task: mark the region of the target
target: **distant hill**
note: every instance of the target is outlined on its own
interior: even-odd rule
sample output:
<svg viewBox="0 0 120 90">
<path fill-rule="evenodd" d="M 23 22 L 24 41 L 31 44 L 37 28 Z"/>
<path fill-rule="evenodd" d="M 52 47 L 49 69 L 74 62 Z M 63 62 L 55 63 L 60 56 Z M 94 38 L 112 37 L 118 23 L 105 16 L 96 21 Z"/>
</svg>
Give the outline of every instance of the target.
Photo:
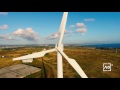
<svg viewBox="0 0 120 90">
<path fill-rule="evenodd" d="M 81 44 L 83 45 L 79 44 L 64 44 L 64 46 L 76 46 L 80 47 L 78 46 L 89 47 L 102 48 L 120 48 L 120 43 L 116 44 L 91 44 L 93 45 L 86 44 L 88 45 Z M 54 47 L 56 45 L 54 44 L 29 44 L 27 45 L 0 45 L 0 49 L 1 47 L 8 48 L 12 48 L 17 47 L 15 48 L 20 47 L 25 47 L 28 46 L 26 47 L 31 46 L 33 47 L 34 46 L 39 46 L 43 47 L 46 46 L 50 46 Z"/>
</svg>

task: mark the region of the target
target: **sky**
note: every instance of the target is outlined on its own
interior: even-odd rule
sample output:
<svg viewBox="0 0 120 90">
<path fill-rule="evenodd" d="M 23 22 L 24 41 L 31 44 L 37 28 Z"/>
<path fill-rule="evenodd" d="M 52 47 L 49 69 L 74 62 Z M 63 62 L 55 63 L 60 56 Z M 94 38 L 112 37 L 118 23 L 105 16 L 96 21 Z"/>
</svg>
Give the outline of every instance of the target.
<svg viewBox="0 0 120 90">
<path fill-rule="evenodd" d="M 7 44 L 11 45 L 32 44 L 54 44 L 58 43 L 59 39 L 59 29 L 63 13 L 64 12 L 0 12 L 0 45 L 4 45 Z M 103 44 L 116 43 L 120 43 L 120 12 L 68 12 L 68 16 L 66 26 L 65 32 L 63 40 L 63 44 Z"/>
</svg>

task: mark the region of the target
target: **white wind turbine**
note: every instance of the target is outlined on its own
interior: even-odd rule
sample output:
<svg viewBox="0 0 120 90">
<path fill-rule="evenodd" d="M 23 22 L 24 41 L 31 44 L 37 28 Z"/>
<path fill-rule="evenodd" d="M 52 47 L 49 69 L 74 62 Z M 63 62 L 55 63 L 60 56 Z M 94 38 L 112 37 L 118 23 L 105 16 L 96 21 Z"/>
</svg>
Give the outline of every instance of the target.
<svg viewBox="0 0 120 90">
<path fill-rule="evenodd" d="M 64 12 L 63 15 L 59 31 L 60 33 L 59 43 L 57 44 L 56 45 L 54 49 L 47 50 L 31 54 L 19 57 L 13 59 L 13 61 L 18 60 L 22 60 L 24 62 L 32 62 L 33 60 L 33 58 L 37 58 L 42 57 L 47 53 L 53 52 L 56 51 L 57 53 L 57 77 L 59 78 L 63 78 L 63 68 L 62 55 L 69 63 L 76 71 L 82 78 L 89 78 L 87 76 L 82 69 L 75 60 L 68 57 L 63 51 L 63 46 L 62 41 L 65 29 L 67 19 L 68 13 L 69 12 Z"/>
</svg>

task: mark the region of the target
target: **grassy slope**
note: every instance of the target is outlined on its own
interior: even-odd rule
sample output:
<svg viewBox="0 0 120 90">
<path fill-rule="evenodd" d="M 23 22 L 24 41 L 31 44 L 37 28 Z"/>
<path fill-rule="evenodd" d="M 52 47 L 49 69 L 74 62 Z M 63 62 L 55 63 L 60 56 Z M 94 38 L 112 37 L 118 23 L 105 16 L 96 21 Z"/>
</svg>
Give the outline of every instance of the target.
<svg viewBox="0 0 120 90">
<path fill-rule="evenodd" d="M 115 53 L 115 50 L 108 50 L 92 49 L 74 48 L 65 48 L 64 52 L 71 58 L 74 58 L 79 64 L 88 76 L 88 77 L 93 78 L 116 78 L 120 77 L 120 50 L 118 50 L 118 53 Z M 41 51 L 43 49 L 41 48 L 26 48 L 15 50 L 14 49 L 14 53 L 12 50 L 9 50 L 9 52 L 6 50 L 1 50 L 0 52 L 0 56 L 5 55 L 10 56 L 7 58 L 0 58 L 0 68 L 15 64 L 18 64 L 22 62 L 20 61 L 14 61 L 13 63 L 12 58 L 15 57 L 20 56 L 24 54 L 26 54 L 37 51 Z M 47 54 L 43 57 L 46 70 L 47 74 L 47 78 L 56 78 L 57 76 L 57 69 L 56 54 L 54 51 L 53 53 Z M 80 77 L 69 64 L 63 57 L 64 78 L 80 78 Z M 37 58 L 39 59 L 35 59 L 32 63 L 28 64 L 36 67 L 41 68 L 41 71 L 34 74 L 29 75 L 25 78 L 44 78 L 44 72 L 42 64 L 42 58 Z M 102 67 L 103 63 L 111 63 L 113 64 L 112 71 L 110 72 L 103 72 Z"/>
</svg>

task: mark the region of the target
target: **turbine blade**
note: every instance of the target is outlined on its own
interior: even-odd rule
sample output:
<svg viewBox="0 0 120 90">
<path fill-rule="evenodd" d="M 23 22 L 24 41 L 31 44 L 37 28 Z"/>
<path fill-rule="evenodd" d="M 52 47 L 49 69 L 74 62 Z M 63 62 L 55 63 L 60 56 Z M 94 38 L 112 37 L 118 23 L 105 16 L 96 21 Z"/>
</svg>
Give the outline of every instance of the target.
<svg viewBox="0 0 120 90">
<path fill-rule="evenodd" d="M 57 77 L 59 78 L 63 78 L 63 62 L 61 54 L 58 52 L 57 53 Z"/>
<path fill-rule="evenodd" d="M 48 50 L 35 53 L 23 56 L 15 58 L 13 58 L 13 61 L 18 60 L 22 60 L 34 58 L 42 57 L 47 53 L 53 52 L 57 50 L 55 48 L 53 49 Z"/>
<path fill-rule="evenodd" d="M 84 71 L 82 69 L 75 60 L 70 58 L 62 51 L 58 49 L 57 49 L 60 54 L 65 58 L 76 71 L 82 78 L 88 78 Z"/>
<path fill-rule="evenodd" d="M 61 45 L 64 33 L 67 20 L 68 12 L 64 12 L 63 15 L 60 27 L 59 31 L 60 33 L 60 37 L 58 45 L 59 47 Z"/>
</svg>

